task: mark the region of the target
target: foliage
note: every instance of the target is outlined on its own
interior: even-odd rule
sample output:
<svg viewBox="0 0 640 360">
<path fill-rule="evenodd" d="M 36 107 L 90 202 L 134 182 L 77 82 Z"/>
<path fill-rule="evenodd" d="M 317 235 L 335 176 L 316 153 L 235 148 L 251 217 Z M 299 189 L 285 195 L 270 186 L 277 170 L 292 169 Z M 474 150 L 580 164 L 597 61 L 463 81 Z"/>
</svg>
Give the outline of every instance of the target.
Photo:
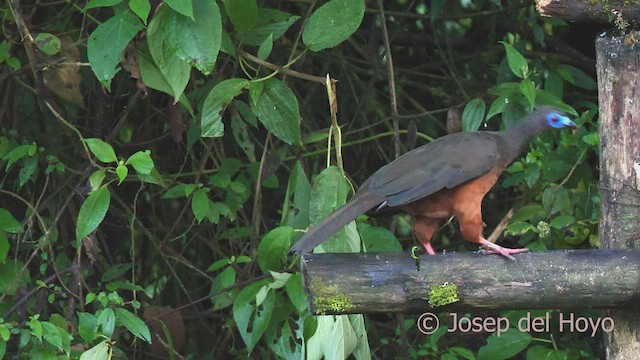
<svg viewBox="0 0 640 360">
<path fill-rule="evenodd" d="M 564 21 L 539 18 L 531 4 L 518 1 L 384 1 L 388 14 L 383 20 L 374 1 L 330 0 L 324 2 L 233 0 L 207 1 L 90 0 L 86 2 L 9 1 L 0 6 L 4 38 L 0 42 L 0 278 L 0 357 L 108 359 L 112 357 L 178 357 L 177 353 L 197 358 L 259 357 L 298 358 L 390 358 L 406 354 L 411 358 L 494 359 L 519 355 L 530 360 L 595 358 L 600 345 L 589 337 L 563 333 L 528 334 L 512 329 L 503 334 L 475 334 L 467 339 L 448 335 L 446 326 L 428 337 L 415 331 L 415 318 L 310 315 L 296 260 L 285 253 L 310 224 L 315 224 L 347 201 L 357 184 L 398 153 L 441 135 L 450 127 L 468 131 L 509 128 L 536 106 L 553 105 L 569 113 L 581 127 L 575 132 L 547 133 L 533 141 L 528 153 L 514 163 L 485 202 L 485 220 L 491 229 L 511 207 L 516 210 L 502 241 L 536 250 L 597 247 L 598 194 L 596 185 L 598 144 L 593 63 L 556 51 L 569 35 Z M 410 247 L 410 221 L 400 215 L 392 228 L 386 219 L 357 219 L 315 251 L 396 251 Z M 436 243 L 452 250 L 473 249 L 452 228 L 440 230 Z M 348 308 L 349 302 L 327 286 L 325 308 Z M 394 59 L 394 92 L 389 84 L 389 50 Z M 395 124 L 406 137 L 394 136 Z M 517 312 L 502 312 L 504 316 L 523 316 Z"/>
</svg>

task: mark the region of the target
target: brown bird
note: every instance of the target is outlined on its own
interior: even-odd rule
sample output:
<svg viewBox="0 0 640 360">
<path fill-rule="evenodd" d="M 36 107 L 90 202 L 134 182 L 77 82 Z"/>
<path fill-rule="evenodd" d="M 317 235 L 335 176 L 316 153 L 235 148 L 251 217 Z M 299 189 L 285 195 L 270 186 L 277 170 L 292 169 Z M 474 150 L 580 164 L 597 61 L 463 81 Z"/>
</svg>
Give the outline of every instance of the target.
<svg viewBox="0 0 640 360">
<path fill-rule="evenodd" d="M 542 107 L 529 115 L 516 126 L 506 131 L 487 131 L 456 133 L 441 137 L 423 146 L 406 153 L 380 169 L 364 182 L 354 197 L 349 202 L 311 229 L 290 249 L 290 253 L 304 253 L 310 251 L 357 217 L 371 210 L 378 212 L 384 208 L 404 211 L 414 218 L 414 233 L 430 255 L 436 254 L 430 243 L 430 239 L 443 220 L 455 216 L 458 220 L 462 237 L 483 247 L 490 253 L 497 253 L 513 260 L 512 254 L 523 252 L 528 249 L 508 249 L 488 241 L 483 236 L 484 225 L 481 212 L 482 200 L 495 183 L 502 172 L 517 156 L 525 150 L 530 139 L 537 134 L 550 129 L 575 128 L 576 124 L 557 109 L 550 107 Z"/>
</svg>

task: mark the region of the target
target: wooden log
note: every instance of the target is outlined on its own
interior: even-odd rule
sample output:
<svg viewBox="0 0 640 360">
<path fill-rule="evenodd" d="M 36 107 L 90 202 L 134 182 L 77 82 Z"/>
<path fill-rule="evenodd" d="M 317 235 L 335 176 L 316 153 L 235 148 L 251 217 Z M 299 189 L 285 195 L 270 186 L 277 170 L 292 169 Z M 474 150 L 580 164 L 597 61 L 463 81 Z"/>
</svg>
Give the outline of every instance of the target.
<svg viewBox="0 0 640 360">
<path fill-rule="evenodd" d="M 416 313 L 434 310 L 428 303 L 436 301 L 433 290 L 443 289 L 442 284 L 456 285 L 458 301 L 445 306 L 436 307 L 437 311 L 487 309 L 561 309 L 612 308 L 640 308 L 640 302 L 640 251 L 626 250 L 569 250 L 524 253 L 516 255 L 516 261 L 511 261 L 496 255 L 481 255 L 473 252 L 430 256 L 424 255 L 419 258 L 419 269 L 409 253 L 325 254 L 310 254 L 302 256 L 302 270 L 304 287 L 310 302 L 311 313 L 318 314 L 371 313 L 405 312 Z"/>
<path fill-rule="evenodd" d="M 617 21 L 630 20 L 636 20 L 640 19 L 640 6 L 637 2 L 619 1 L 614 0 L 608 1 L 576 0 L 536 0 L 536 8 L 541 15 L 551 17 L 559 18 L 570 21 L 593 21 L 613 23 Z"/>
<path fill-rule="evenodd" d="M 599 92 L 600 126 L 600 178 L 601 212 L 599 231 L 600 242 L 603 248 L 617 249 L 640 248 L 640 55 L 637 51 L 635 42 L 640 40 L 640 31 L 623 36 L 605 36 L 596 38 L 597 71 Z M 609 313 L 615 321 L 616 326 L 613 332 L 605 334 L 605 342 L 607 346 L 607 359 L 636 359 L 640 350 L 640 311 L 627 311 L 613 310 Z M 629 274 L 631 279 L 638 280 Z"/>
</svg>

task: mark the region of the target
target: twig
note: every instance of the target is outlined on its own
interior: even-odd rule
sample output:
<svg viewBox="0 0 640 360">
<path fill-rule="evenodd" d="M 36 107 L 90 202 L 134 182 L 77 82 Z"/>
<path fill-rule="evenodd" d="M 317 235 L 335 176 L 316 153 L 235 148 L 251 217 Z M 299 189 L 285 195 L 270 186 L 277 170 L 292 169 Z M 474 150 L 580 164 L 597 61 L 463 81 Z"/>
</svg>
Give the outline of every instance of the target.
<svg viewBox="0 0 640 360">
<path fill-rule="evenodd" d="M 263 60 L 238 48 L 236 51 L 240 56 L 266 68 L 273 70 L 279 71 L 281 73 L 302 79 L 320 83 L 324 85 L 325 81 L 325 78 L 311 75 L 288 69 L 287 67 L 279 66 Z"/>
<path fill-rule="evenodd" d="M 398 117 L 397 100 L 395 84 L 395 77 L 393 67 L 393 62 L 387 28 L 383 4 L 383 0 L 377 0 L 381 20 L 383 40 L 385 48 L 385 51 L 388 69 L 388 80 L 390 92 L 390 99 L 394 134 L 393 138 L 395 154 L 396 158 L 400 156 L 400 139 Z"/>
</svg>

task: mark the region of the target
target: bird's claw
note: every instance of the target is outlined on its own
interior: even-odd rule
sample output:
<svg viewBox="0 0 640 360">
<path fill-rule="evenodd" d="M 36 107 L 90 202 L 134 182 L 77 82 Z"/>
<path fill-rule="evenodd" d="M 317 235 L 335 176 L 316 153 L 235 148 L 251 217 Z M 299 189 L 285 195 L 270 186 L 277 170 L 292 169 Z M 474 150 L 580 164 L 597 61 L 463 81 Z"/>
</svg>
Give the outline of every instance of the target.
<svg viewBox="0 0 640 360">
<path fill-rule="evenodd" d="M 515 260 L 516 259 L 511 255 L 526 252 L 530 249 L 525 248 L 521 248 L 515 249 L 505 248 L 499 245 L 492 243 L 485 239 L 481 239 L 480 243 L 484 248 L 483 253 L 487 254 L 491 254 L 496 253 L 501 255 L 511 260 Z"/>
</svg>

